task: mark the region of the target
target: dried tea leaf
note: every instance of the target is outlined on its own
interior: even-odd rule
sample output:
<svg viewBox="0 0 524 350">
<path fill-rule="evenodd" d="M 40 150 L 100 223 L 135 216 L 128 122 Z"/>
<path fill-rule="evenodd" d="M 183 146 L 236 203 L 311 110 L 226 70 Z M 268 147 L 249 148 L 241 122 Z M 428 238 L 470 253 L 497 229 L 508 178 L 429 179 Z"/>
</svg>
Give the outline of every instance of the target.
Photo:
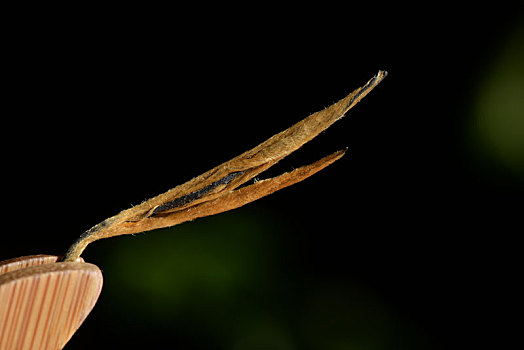
<svg viewBox="0 0 524 350">
<path fill-rule="evenodd" d="M 198 218 L 219 213 L 239 207 L 300 181 L 310 176 L 342 157 L 345 151 L 336 152 L 314 163 L 270 179 L 259 181 L 253 184 L 239 188 L 243 184 L 266 170 L 291 153 L 303 146 L 339 119 L 386 77 L 387 72 L 381 70 L 371 80 L 336 103 L 319 112 L 313 114 L 248 151 L 168 191 L 107 219 L 83 233 L 80 237 L 70 248 L 65 256 L 64 261 L 75 261 L 89 243 L 99 239 L 126 234 L 132 234 L 175 225 Z"/>
</svg>

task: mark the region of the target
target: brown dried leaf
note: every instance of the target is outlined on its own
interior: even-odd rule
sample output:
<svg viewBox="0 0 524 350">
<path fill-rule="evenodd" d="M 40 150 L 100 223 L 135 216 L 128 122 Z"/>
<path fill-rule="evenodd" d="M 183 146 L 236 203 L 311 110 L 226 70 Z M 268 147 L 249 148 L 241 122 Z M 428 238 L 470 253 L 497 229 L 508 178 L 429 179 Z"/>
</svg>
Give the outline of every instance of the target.
<svg viewBox="0 0 524 350">
<path fill-rule="evenodd" d="M 387 72 L 379 71 L 376 76 L 341 100 L 321 111 L 313 114 L 274 136 L 252 149 L 192 179 L 185 183 L 105 220 L 82 234 L 78 240 L 72 245 L 66 254 L 64 261 L 75 261 L 89 243 L 99 239 L 120 235 L 131 234 L 174 225 L 201 217 L 212 215 L 239 207 L 307 178 L 343 156 L 344 151 L 339 151 L 312 164 L 281 175 L 277 177 L 265 180 L 237 189 L 240 186 L 267 169 L 314 138 L 340 118 L 386 77 Z"/>
</svg>

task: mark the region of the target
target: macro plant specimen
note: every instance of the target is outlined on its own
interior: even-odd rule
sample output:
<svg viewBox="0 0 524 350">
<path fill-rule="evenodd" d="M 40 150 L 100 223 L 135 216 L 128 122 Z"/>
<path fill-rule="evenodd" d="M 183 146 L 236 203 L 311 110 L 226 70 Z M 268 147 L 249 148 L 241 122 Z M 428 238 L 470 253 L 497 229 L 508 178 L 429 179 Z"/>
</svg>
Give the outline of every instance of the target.
<svg viewBox="0 0 524 350">
<path fill-rule="evenodd" d="M 313 114 L 255 147 L 187 182 L 103 221 L 86 231 L 76 240 L 63 257 L 49 256 L 32 256 L 13 259 L 0 263 L 0 349 L 61 349 L 79 327 L 96 302 L 102 286 L 102 275 L 97 266 L 83 262 L 80 256 L 89 243 L 103 238 L 136 233 L 172 226 L 188 221 L 237 208 L 305 179 L 341 158 L 346 150 L 340 150 L 313 163 L 275 177 L 246 184 L 250 180 L 254 178 L 314 138 L 342 117 L 387 76 L 386 71 L 379 71 L 371 80 L 336 103 L 319 112 Z"/>
<path fill-rule="evenodd" d="M 301 181 L 334 162 L 344 155 L 344 150 L 336 152 L 310 165 L 299 168 L 274 178 L 260 181 L 242 188 L 237 188 L 269 168 L 311 140 L 339 119 L 388 75 L 385 71 L 379 71 L 375 77 L 340 101 L 321 111 L 313 114 L 280 133 L 275 135 L 254 148 L 234 158 L 183 184 L 103 221 L 85 232 L 70 248 L 63 261 L 76 261 L 88 244 L 96 240 L 119 235 L 132 234 L 155 229 L 172 226 L 201 217 L 215 214 L 236 208 L 272 193 L 280 189 Z"/>
</svg>

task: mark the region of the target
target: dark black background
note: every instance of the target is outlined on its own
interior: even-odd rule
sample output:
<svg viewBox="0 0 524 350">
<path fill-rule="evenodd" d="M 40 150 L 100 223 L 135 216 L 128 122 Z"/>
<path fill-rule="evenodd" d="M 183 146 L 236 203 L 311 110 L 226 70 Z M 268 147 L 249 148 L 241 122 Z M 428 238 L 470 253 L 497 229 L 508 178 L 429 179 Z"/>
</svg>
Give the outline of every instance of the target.
<svg viewBox="0 0 524 350">
<path fill-rule="evenodd" d="M 341 6 L 302 9 L 225 7 L 188 9 L 95 8 L 87 9 L 27 9 L 17 15 L 5 34 L 2 69 L 5 103 L 3 113 L 4 228 L 0 248 L 0 259 L 40 253 L 61 254 L 82 231 L 117 212 L 183 182 L 239 154 L 304 117 L 331 104 L 371 78 L 380 68 L 389 71 L 388 77 L 343 119 L 269 173 L 274 175 L 311 162 L 331 152 L 349 147 L 346 157 L 305 182 L 250 205 L 286 220 L 293 228 L 280 242 L 291 255 L 290 273 L 303 276 L 310 283 L 357 281 L 377 292 L 393 309 L 419 327 L 427 347 L 441 349 L 491 342 L 498 345 L 517 329 L 510 319 L 515 307 L 515 281 L 521 278 L 517 237 L 521 230 L 523 180 L 486 167 L 469 154 L 462 134 L 470 103 L 485 70 L 523 15 L 519 8 L 478 4 L 473 8 L 427 5 L 417 7 Z M 93 314 L 99 321 L 85 324 L 69 346 L 74 349 L 97 344 L 92 334 L 104 316 Z M 184 348 L 221 348 L 212 342 L 179 340 L 176 336 L 169 341 Z M 125 344 L 126 329 L 118 329 L 109 344 Z M 101 265 L 95 247 L 86 249 L 85 260 Z M 96 243 L 109 247 L 122 237 Z M 146 330 L 142 338 L 151 345 Z"/>
</svg>

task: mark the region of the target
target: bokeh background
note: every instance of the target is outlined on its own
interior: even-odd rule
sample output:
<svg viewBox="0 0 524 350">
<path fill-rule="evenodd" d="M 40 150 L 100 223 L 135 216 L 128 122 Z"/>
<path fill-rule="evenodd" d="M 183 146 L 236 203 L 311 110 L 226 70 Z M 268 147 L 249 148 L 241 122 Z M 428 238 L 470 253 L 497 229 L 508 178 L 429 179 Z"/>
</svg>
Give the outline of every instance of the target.
<svg viewBox="0 0 524 350">
<path fill-rule="evenodd" d="M 96 242 L 82 256 L 102 269 L 106 281 L 98 304 L 65 349 L 381 349 L 463 349 L 481 345 L 502 346 L 521 331 L 517 322 L 522 259 L 521 244 L 524 185 L 524 19 L 522 5 L 480 4 L 469 7 L 440 3 L 407 6 L 346 4 L 289 8 L 264 4 L 229 6 L 221 3 L 190 8 L 145 8 L 126 5 L 119 8 L 26 8 L 12 13 L 3 36 L 3 128 L 4 222 L 9 223 L 1 235 L 0 260 L 37 253 L 60 254 L 84 231 L 101 220 L 185 181 L 254 146 L 306 116 L 333 103 L 370 79 L 381 68 L 390 75 L 342 120 L 260 178 L 268 177 L 312 162 L 329 153 L 348 147 L 347 156 L 308 180 L 241 209 L 162 230 Z"/>
</svg>

